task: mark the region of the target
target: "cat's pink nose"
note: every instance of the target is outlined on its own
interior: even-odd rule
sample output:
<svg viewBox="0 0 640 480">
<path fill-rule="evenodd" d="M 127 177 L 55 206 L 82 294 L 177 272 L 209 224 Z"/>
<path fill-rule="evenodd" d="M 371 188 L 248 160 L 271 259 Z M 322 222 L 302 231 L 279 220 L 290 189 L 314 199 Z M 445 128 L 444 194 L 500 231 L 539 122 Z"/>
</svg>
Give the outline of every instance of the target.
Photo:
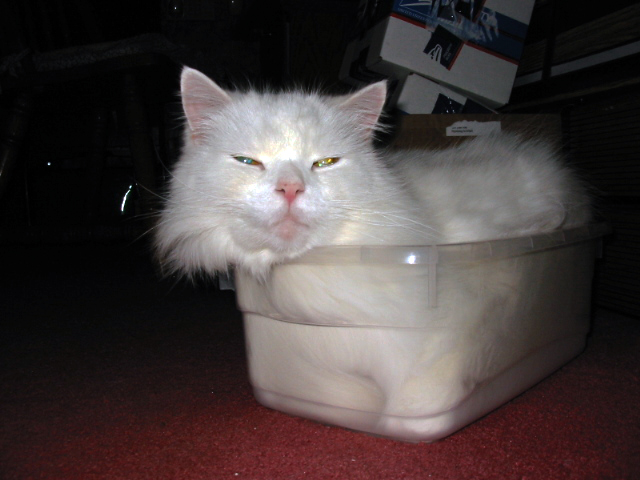
<svg viewBox="0 0 640 480">
<path fill-rule="evenodd" d="M 282 194 L 290 206 L 296 198 L 298 194 L 304 192 L 304 183 L 297 181 L 279 181 L 276 187 L 276 191 Z"/>
</svg>

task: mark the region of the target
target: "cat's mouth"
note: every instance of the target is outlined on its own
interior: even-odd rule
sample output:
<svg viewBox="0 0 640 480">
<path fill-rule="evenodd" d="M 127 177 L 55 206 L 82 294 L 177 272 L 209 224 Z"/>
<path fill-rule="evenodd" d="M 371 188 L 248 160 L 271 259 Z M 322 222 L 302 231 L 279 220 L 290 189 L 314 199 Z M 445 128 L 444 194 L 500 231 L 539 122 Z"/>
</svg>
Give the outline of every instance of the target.
<svg viewBox="0 0 640 480">
<path fill-rule="evenodd" d="M 309 229 L 309 225 L 303 222 L 296 216 L 293 214 L 289 213 L 280 220 L 274 225 L 276 235 L 281 239 L 289 242 L 297 239 Z"/>
</svg>

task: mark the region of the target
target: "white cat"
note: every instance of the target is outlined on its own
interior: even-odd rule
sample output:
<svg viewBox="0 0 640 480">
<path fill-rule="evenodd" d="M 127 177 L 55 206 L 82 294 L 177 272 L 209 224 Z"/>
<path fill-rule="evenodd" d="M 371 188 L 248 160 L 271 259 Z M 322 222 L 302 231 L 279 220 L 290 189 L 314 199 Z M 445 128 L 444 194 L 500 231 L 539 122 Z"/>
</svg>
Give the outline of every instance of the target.
<svg viewBox="0 0 640 480">
<path fill-rule="evenodd" d="M 589 219 L 589 199 L 579 181 L 557 161 L 555 153 L 542 142 L 523 142 L 512 136 L 480 137 L 459 147 L 439 152 L 417 151 L 380 154 L 371 145 L 386 96 L 386 83 L 377 83 L 346 97 L 327 97 L 297 92 L 271 94 L 225 92 L 200 72 L 185 67 L 181 82 L 183 104 L 187 122 L 182 156 L 173 174 L 167 205 L 161 217 L 156 238 L 158 252 L 168 269 L 188 273 L 199 269 L 212 273 L 226 270 L 230 264 L 265 277 L 272 265 L 297 257 L 317 245 L 428 244 L 463 242 L 516 236 L 584 223 Z"/>
<path fill-rule="evenodd" d="M 571 285 L 574 260 L 558 251 L 546 258 L 528 254 L 516 262 L 438 267 L 438 309 L 426 303 L 424 267 L 290 264 L 315 247 L 329 245 L 422 245 L 465 242 L 521 236 L 586 223 L 590 220 L 589 198 L 583 186 L 543 142 L 525 142 L 508 135 L 477 139 L 444 151 L 376 152 L 372 145 L 386 95 L 386 83 L 377 83 L 348 96 L 331 97 L 295 92 L 272 94 L 226 92 L 202 74 L 187 67 L 182 73 L 182 100 L 187 121 L 183 154 L 173 173 L 167 203 L 158 225 L 156 247 L 168 270 L 189 274 L 202 270 L 213 274 L 233 266 L 239 274 L 239 304 L 244 311 L 251 379 L 257 397 L 268 406 L 357 429 L 418 441 L 449 433 L 532 384 L 525 375 L 504 372 L 538 352 L 552 370 L 561 357 L 544 349 L 558 340 L 580 343 L 583 332 L 571 319 L 584 316 L 580 302 L 554 302 L 550 311 L 535 298 L 554 298 L 555 292 L 545 292 L 547 275 L 562 278 L 561 285 Z M 469 403 L 471 392 L 504 374 L 505 384 Z M 307 322 L 335 326 L 312 327 Z"/>
</svg>

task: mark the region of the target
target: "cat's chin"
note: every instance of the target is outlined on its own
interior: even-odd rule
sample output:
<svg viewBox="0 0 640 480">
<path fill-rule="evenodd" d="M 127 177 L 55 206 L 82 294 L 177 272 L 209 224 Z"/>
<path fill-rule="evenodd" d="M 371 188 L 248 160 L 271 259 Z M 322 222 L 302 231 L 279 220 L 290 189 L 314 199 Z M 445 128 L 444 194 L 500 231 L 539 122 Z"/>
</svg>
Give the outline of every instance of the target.
<svg viewBox="0 0 640 480">
<path fill-rule="evenodd" d="M 275 233 L 277 237 L 286 243 L 290 243 L 294 244 L 299 243 L 300 239 L 307 236 L 309 227 L 292 216 L 287 216 L 280 220 L 275 227 Z"/>
<path fill-rule="evenodd" d="M 311 227 L 292 217 L 287 217 L 268 227 L 268 231 L 260 235 L 263 248 L 255 249 L 250 245 L 236 244 L 235 265 L 262 279 L 268 277 L 270 271 L 273 266 L 302 256 L 314 246 L 310 240 L 311 234 Z"/>
</svg>

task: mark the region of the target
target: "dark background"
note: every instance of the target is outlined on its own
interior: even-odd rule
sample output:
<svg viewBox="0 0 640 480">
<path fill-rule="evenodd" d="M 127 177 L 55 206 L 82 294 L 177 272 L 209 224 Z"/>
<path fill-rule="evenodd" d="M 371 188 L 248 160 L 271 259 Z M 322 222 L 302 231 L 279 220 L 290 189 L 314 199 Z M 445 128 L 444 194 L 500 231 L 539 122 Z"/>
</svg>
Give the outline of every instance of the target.
<svg viewBox="0 0 640 480">
<path fill-rule="evenodd" d="M 637 452 L 640 441 L 639 397 L 640 307 L 640 131 L 639 54 L 615 57 L 616 48 L 634 46 L 640 39 L 640 2 L 630 1 L 537 0 L 515 89 L 502 113 L 554 113 L 561 116 L 566 157 L 595 188 L 599 215 L 613 227 L 597 264 L 592 329 L 585 352 L 556 373 L 486 417 L 439 443 L 411 445 L 330 427 L 262 407 L 253 399 L 247 373 L 241 315 L 236 308 L 233 292 L 219 290 L 211 278 L 193 283 L 160 277 L 149 246 L 149 234 L 170 169 L 179 153 L 181 129 L 178 78 L 182 64 L 198 68 L 223 85 L 322 86 L 331 93 L 348 89 L 337 80 L 345 46 L 389 11 L 389 1 L 363 0 L 226 0 L 1 0 L 0 5 L 0 285 L 0 475 L 1 479 L 176 478 L 487 478 L 640 478 Z M 554 67 L 595 58 L 601 60 L 560 75 Z"/>
<path fill-rule="evenodd" d="M 331 93 L 348 89 L 337 78 L 346 45 L 390 12 L 390 0 L 292 0 L 270 1 L 244 0 L 154 0 L 130 1 L 14 0 L 4 4 L 0 22 L 0 120 L 5 144 L 12 141 L 16 118 L 25 136 L 12 147 L 13 162 L 0 175 L 0 242 L 5 245 L 25 245 L 125 241 L 147 242 L 146 232 L 161 201 L 163 187 L 180 148 L 180 108 L 177 98 L 179 70 L 183 64 L 198 68 L 223 85 L 320 86 Z M 510 103 L 500 110 L 504 113 L 557 113 L 562 117 L 567 157 L 597 189 L 599 213 L 614 227 L 598 276 L 596 295 L 598 304 L 632 315 L 639 315 L 640 282 L 637 275 L 640 244 L 638 193 L 640 189 L 639 54 L 603 60 L 560 76 L 553 73 L 554 66 L 600 54 L 639 41 L 640 11 L 636 1 L 611 0 L 588 9 L 578 0 L 538 0 L 535 7 L 518 76 L 538 74 L 537 80 L 515 86 Z M 104 45 L 120 54 L 104 60 Z M 44 73 L 35 64 L 44 58 L 51 67 Z M 69 59 L 84 58 L 79 65 Z"/>
</svg>

